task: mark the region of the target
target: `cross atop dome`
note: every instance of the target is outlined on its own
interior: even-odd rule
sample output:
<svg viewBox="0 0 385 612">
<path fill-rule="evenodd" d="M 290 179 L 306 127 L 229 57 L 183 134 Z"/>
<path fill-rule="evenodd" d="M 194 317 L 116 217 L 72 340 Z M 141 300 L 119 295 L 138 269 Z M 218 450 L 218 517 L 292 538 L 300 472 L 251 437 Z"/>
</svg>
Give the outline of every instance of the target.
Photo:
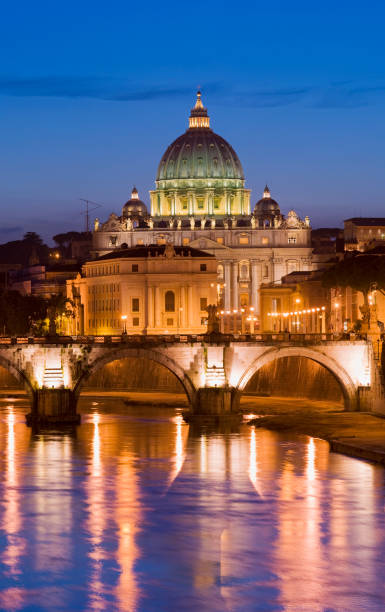
<svg viewBox="0 0 385 612">
<path fill-rule="evenodd" d="M 266 185 L 263 193 L 263 198 L 270 198 L 271 196 L 270 191 L 268 185 Z"/>
<path fill-rule="evenodd" d="M 207 110 L 203 105 L 201 97 L 201 92 L 198 88 L 196 102 L 194 107 L 191 111 L 189 121 L 189 129 L 195 129 L 210 128 L 210 120 L 208 115 Z"/>
</svg>

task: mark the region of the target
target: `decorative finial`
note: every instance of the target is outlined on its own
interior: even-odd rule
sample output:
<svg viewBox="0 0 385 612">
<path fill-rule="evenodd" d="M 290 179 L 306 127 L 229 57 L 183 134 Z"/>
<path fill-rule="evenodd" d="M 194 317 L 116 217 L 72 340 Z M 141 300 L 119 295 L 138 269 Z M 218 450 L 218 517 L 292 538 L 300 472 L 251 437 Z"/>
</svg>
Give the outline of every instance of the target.
<svg viewBox="0 0 385 612">
<path fill-rule="evenodd" d="M 195 105 L 191 112 L 189 120 L 189 128 L 209 128 L 210 126 L 209 117 L 207 113 L 207 109 L 203 105 L 201 97 L 201 91 L 199 86 L 197 92 L 197 97 Z"/>
<path fill-rule="evenodd" d="M 131 199 L 139 199 L 138 192 L 138 191 L 134 185 L 131 195 Z"/>
<path fill-rule="evenodd" d="M 266 184 L 263 194 L 263 198 L 270 198 L 271 196 L 269 188 L 267 184 Z"/>
</svg>

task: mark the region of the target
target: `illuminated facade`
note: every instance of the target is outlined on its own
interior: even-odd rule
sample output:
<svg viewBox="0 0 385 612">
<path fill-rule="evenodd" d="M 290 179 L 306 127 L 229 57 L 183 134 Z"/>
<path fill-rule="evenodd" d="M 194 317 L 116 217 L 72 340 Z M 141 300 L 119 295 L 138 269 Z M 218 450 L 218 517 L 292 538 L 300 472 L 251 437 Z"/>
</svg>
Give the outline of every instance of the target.
<svg viewBox="0 0 385 612">
<path fill-rule="evenodd" d="M 93 236 L 93 252 L 95 256 L 101 256 L 116 249 L 143 245 L 171 243 L 180 247 L 188 245 L 216 256 L 218 267 L 219 302 L 224 309 L 233 311 L 243 307 L 252 307 L 258 317 L 260 313 L 258 291 L 262 282 L 280 282 L 282 277 L 291 271 L 312 270 L 312 253 L 310 237 L 310 221 L 307 216 L 302 221 L 293 209 L 283 216 L 277 202 L 273 199 L 267 185 L 262 196 L 251 212 L 249 190 L 245 188 L 245 179 L 241 163 L 233 148 L 210 128 L 210 120 L 199 91 L 196 103 L 191 112 L 188 129 L 169 146 L 160 161 L 156 178 L 156 188 L 151 193 L 151 215 L 135 190 L 123 209 L 121 216 L 112 213 L 104 224 L 96 220 Z"/>
<path fill-rule="evenodd" d="M 324 287 L 318 273 L 292 273 L 283 278 L 281 285 L 269 284 L 263 284 L 260 289 L 261 315 L 261 331 L 266 332 L 277 332 L 286 331 L 292 333 L 325 333 L 330 331 L 330 310 L 329 306 L 330 296 L 329 290 Z"/>
<path fill-rule="evenodd" d="M 217 295 L 216 281 L 217 267 L 215 258 L 209 254 L 190 247 L 175 247 L 169 244 L 149 247 L 141 246 L 130 249 L 118 250 L 86 263 L 77 279 L 68 281 L 67 286 L 67 295 L 76 303 L 75 318 L 68 320 L 69 334 L 115 335 L 124 332 L 130 334 L 201 333 L 206 331 L 207 305 L 216 303 Z"/>
<path fill-rule="evenodd" d="M 383 246 L 385 241 L 385 218 L 375 218 L 357 217 L 355 218 L 351 218 L 344 221 L 344 230 L 345 250 L 352 251 L 357 250 L 363 252 L 379 245 Z"/>
</svg>

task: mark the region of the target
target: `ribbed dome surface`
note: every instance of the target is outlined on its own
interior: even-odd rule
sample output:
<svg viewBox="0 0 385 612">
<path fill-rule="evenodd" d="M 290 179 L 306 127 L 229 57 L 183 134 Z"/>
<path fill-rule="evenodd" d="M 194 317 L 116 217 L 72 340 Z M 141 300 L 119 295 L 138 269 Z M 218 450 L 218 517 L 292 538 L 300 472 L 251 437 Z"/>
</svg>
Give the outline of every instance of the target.
<svg viewBox="0 0 385 612">
<path fill-rule="evenodd" d="M 122 211 L 123 217 L 130 217 L 134 216 L 138 217 L 144 217 L 148 215 L 147 207 L 144 202 L 140 200 L 137 189 L 134 187 L 131 194 L 131 198 L 124 204 Z"/>
<path fill-rule="evenodd" d="M 278 204 L 274 199 L 270 198 L 263 198 L 256 203 L 255 208 L 255 213 L 263 213 L 280 212 L 279 206 Z"/>
<path fill-rule="evenodd" d="M 159 165 L 157 175 L 157 181 L 179 179 L 233 179 L 244 180 L 243 170 L 239 158 L 228 142 L 208 128 L 190 128 L 170 145 L 164 154 Z"/>
<path fill-rule="evenodd" d="M 280 214 L 280 209 L 277 201 L 272 198 L 267 184 L 263 193 L 263 197 L 256 203 L 254 210 L 254 215 L 275 214 Z"/>
</svg>

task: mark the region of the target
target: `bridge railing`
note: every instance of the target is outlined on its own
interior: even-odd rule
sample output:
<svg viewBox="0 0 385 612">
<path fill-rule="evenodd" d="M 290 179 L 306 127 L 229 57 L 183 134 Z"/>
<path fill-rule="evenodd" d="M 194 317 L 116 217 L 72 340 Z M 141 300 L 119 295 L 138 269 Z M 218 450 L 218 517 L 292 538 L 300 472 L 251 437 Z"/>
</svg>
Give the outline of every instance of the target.
<svg viewBox="0 0 385 612">
<path fill-rule="evenodd" d="M 128 345 L 176 343 L 224 343 L 237 342 L 270 343 L 292 342 L 313 344 L 334 341 L 355 341 L 364 339 L 357 336 L 341 336 L 337 337 L 333 334 L 302 334 L 283 332 L 281 333 L 241 334 L 224 334 L 202 335 L 197 334 L 185 335 L 178 334 L 156 335 L 141 335 L 93 336 L 87 336 L 23 337 L 0 336 L 0 346 L 14 345 L 59 344 L 66 345 L 70 344 L 109 345 L 124 344 Z"/>
</svg>

